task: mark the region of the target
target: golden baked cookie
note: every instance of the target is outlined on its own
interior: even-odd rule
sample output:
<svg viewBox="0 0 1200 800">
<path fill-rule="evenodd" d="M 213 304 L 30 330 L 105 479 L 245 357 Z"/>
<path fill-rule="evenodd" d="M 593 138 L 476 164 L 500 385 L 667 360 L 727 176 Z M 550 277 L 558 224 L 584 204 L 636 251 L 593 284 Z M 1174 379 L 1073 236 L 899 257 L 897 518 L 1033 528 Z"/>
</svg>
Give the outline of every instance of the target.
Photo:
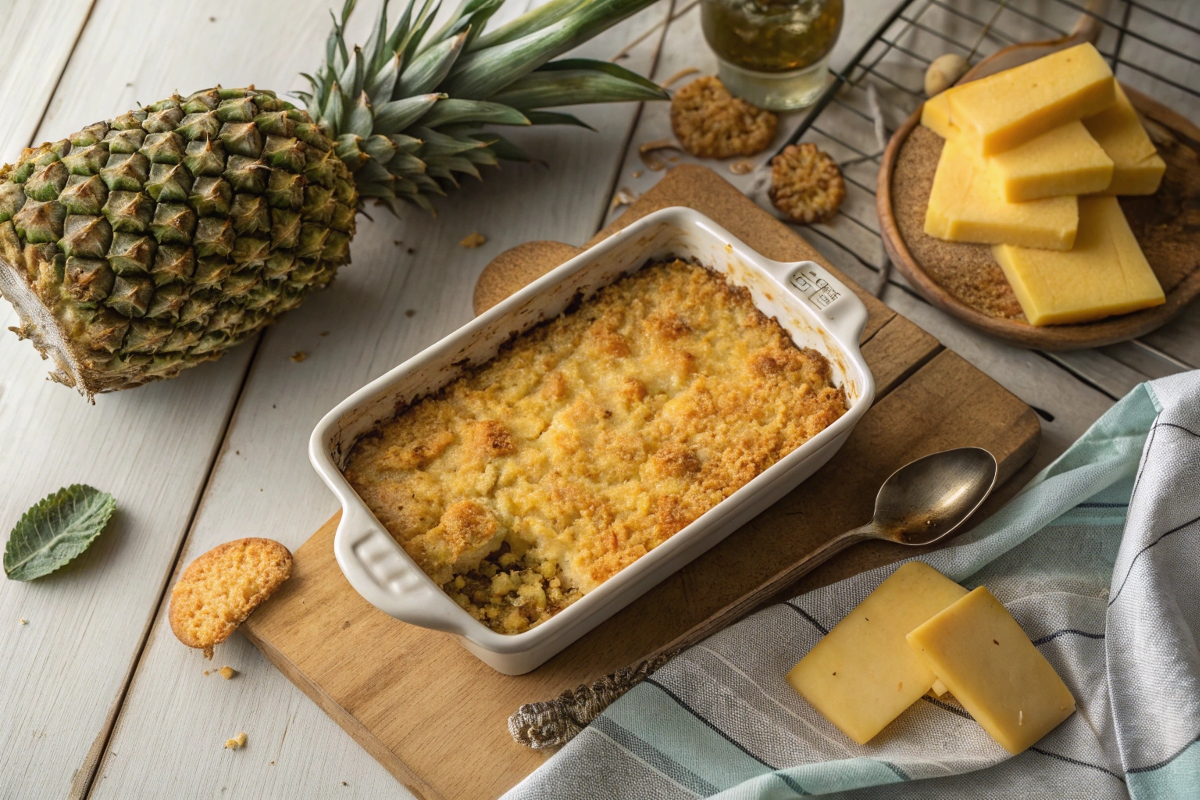
<svg viewBox="0 0 1200 800">
<path fill-rule="evenodd" d="M 185 570 L 172 591 L 169 613 L 170 625 L 177 638 L 187 646 L 203 650 L 206 658 L 212 658 L 214 646 L 222 642 L 264 601 L 290 576 L 292 556 L 289 550 L 277 541 L 263 538 L 245 538 L 222 544 L 198 557 Z"/>
<path fill-rule="evenodd" d="M 831 221 L 846 196 L 845 185 L 839 168 L 833 158 L 808 142 L 789 146 L 773 160 L 769 196 L 773 204 L 791 220 L 805 224 Z"/>
<path fill-rule="evenodd" d="M 715 76 L 705 76 L 691 82 L 675 92 L 671 103 L 670 117 L 673 131 L 684 149 L 692 155 L 707 158 L 722 158 L 754 155 L 766 149 L 774 139 L 777 121 L 776 115 L 733 96 Z"/>
</svg>

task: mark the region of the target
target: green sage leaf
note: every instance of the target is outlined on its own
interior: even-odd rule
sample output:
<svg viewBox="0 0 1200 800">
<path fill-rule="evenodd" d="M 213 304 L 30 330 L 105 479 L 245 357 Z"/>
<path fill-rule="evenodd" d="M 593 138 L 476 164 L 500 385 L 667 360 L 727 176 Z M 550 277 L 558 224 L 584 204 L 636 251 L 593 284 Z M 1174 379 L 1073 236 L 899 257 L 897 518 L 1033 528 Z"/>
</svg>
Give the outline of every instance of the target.
<svg viewBox="0 0 1200 800">
<path fill-rule="evenodd" d="M 61 490 L 45 498 L 25 513 L 9 535 L 3 557 L 5 575 L 12 580 L 32 580 L 56 571 L 84 552 L 104 529 L 116 510 L 116 502 L 112 496 L 89 486 L 76 484 Z"/>
</svg>

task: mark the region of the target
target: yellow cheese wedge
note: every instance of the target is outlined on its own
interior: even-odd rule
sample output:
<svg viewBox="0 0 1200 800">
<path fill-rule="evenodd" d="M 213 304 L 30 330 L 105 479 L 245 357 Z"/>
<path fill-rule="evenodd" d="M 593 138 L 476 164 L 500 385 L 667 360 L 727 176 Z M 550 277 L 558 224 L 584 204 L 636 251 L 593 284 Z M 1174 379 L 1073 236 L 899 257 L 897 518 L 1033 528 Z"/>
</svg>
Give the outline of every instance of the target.
<svg viewBox="0 0 1200 800">
<path fill-rule="evenodd" d="M 1075 702 L 1068 688 L 1002 604 L 985 587 L 979 587 L 908 634 L 908 640 L 963 707 L 1000 744 L 1012 754 L 1020 753 L 1039 740 L 1074 712 Z"/>
<path fill-rule="evenodd" d="M 902 566 L 831 630 L 787 675 L 787 682 L 824 716 L 858 744 L 865 744 L 931 688 L 936 676 L 906 642 L 908 632 L 965 595 L 967 591 L 922 562 L 910 562 Z"/>
<path fill-rule="evenodd" d="M 925 101 L 922 110 L 921 124 L 930 129 L 946 140 L 955 137 L 959 132 L 950 120 L 950 111 L 947 90 Z"/>
<path fill-rule="evenodd" d="M 992 155 L 1015 147 L 1065 124 L 1099 112 L 1115 101 L 1114 80 L 1109 66 L 1092 44 L 1086 43 L 1042 57 L 1034 61 L 949 90 L 950 121 L 962 131 L 971 133 L 979 142 L 981 155 Z"/>
<path fill-rule="evenodd" d="M 1113 161 L 1079 121 L 1072 121 L 1021 145 L 986 159 L 1002 183 L 1005 199 L 1010 202 L 1021 202 L 1061 196 L 1096 193 L 1107 189 L 1113 177 Z"/>
<path fill-rule="evenodd" d="M 937 168 L 926 214 L 924 230 L 929 235 L 949 241 L 1020 245 L 1026 247 L 1068 250 L 1074 245 L 1078 220 L 1077 198 L 1071 196 L 1050 198 L 1022 203 L 1012 203 L 1005 200 L 1002 182 L 979 155 L 970 138 L 964 135 L 946 141 Z"/>
<path fill-rule="evenodd" d="M 1112 182 L 1103 193 L 1110 195 L 1147 195 L 1156 193 L 1165 170 L 1165 163 L 1158 155 L 1135 110 L 1122 89 L 1116 85 L 1116 102 L 1108 108 L 1083 120 L 1084 126 L 1115 164 Z"/>
<path fill-rule="evenodd" d="M 1112 197 L 1080 197 L 1079 202 L 1079 225 L 1074 248 L 1066 253 L 1003 245 L 993 247 L 993 255 L 1002 268 L 1030 324 L 1043 325 L 1082 322 L 1162 304 L 1165 300 L 1163 290 L 1140 248 L 1116 199 Z"/>
</svg>

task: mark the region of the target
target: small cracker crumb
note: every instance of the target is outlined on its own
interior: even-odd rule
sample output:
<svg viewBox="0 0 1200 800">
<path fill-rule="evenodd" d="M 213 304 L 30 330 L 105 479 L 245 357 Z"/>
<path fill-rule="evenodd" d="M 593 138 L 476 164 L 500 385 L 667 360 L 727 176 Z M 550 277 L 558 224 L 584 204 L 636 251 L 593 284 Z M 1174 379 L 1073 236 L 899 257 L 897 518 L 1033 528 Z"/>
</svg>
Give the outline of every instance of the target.
<svg viewBox="0 0 1200 800">
<path fill-rule="evenodd" d="M 219 671 L 219 673 L 223 679 L 230 680 L 238 674 L 236 670 L 228 666 L 223 666 Z"/>
<path fill-rule="evenodd" d="M 230 749 L 235 750 L 242 749 L 245 745 L 247 741 L 247 734 L 244 732 L 239 732 L 234 738 L 228 739 L 224 745 L 225 749 Z"/>
<path fill-rule="evenodd" d="M 487 239 L 481 234 L 477 232 L 473 232 L 459 242 L 459 246 L 469 249 L 477 248 L 486 243 Z"/>
<path fill-rule="evenodd" d="M 306 360 L 308 356 L 307 352 L 302 351 L 298 351 L 289 358 L 296 363 L 300 363 Z"/>
<path fill-rule="evenodd" d="M 24 619 L 25 618 L 20 618 L 19 621 L 19 625 L 23 626 L 28 625 L 28 620 Z"/>
<path fill-rule="evenodd" d="M 705 158 L 725 158 L 738 155 L 752 156 L 766 149 L 774 138 L 778 119 L 774 113 L 756 107 L 730 93 L 716 76 L 705 76 L 695 80 L 675 92 L 671 102 L 670 117 L 673 131 L 684 149 L 692 155 Z"/>
<path fill-rule="evenodd" d="M 211 674 L 211 671 L 209 670 L 204 670 L 203 674 L 205 675 L 203 676 L 207 676 Z"/>
<path fill-rule="evenodd" d="M 771 183 L 769 194 L 772 203 L 792 221 L 805 224 L 832 220 L 846 196 L 845 185 L 839 168 L 833 158 L 808 141 L 797 145 L 790 145 L 771 162 Z"/>
</svg>

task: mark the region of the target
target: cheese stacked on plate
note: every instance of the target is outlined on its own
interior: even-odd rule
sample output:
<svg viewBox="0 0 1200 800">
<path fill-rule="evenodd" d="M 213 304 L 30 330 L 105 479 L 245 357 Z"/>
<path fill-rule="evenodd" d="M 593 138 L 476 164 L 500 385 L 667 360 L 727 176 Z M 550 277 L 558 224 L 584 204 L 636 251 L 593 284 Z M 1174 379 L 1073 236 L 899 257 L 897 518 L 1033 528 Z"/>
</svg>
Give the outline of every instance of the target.
<svg viewBox="0 0 1200 800">
<path fill-rule="evenodd" d="M 1162 304 L 1166 299 L 1116 200 L 1116 195 L 1155 194 L 1166 167 L 1102 55 L 1090 44 L 1083 44 L 948 90 L 925 102 L 921 123 L 946 139 L 937 169 L 925 221 L 925 233 L 947 241 L 990 244 L 1030 323 L 1036 325 L 1084 322 Z"/>
</svg>

